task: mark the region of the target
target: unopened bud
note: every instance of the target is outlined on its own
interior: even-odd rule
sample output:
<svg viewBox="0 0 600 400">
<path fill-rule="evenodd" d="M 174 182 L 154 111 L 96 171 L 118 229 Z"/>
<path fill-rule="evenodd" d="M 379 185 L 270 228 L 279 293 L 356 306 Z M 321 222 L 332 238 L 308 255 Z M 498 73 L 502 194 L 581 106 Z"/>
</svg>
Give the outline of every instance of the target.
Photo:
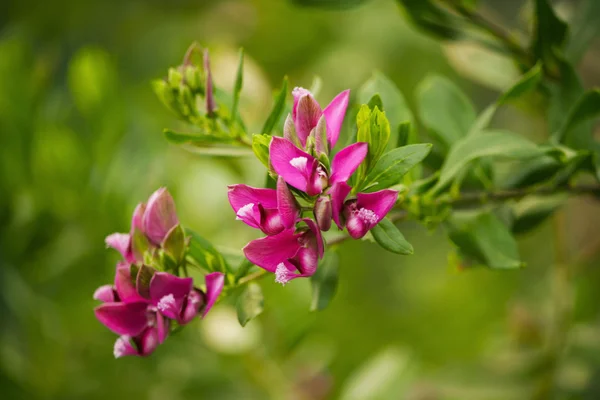
<svg viewBox="0 0 600 400">
<path fill-rule="evenodd" d="M 324 231 L 328 231 L 330 229 L 332 221 L 332 206 L 331 199 L 327 196 L 320 196 L 317 200 L 314 207 L 314 215 L 318 226 L 320 230 Z"/>
</svg>

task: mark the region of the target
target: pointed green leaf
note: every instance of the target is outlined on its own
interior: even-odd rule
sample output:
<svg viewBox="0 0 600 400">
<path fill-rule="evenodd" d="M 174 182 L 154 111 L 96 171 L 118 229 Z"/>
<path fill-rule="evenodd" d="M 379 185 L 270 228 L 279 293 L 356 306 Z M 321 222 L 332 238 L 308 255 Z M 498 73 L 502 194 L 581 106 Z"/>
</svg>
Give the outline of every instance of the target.
<svg viewBox="0 0 600 400">
<path fill-rule="evenodd" d="M 381 102 L 384 107 L 379 110 L 385 110 L 391 127 L 395 130 L 400 123 L 407 121 L 414 122 L 412 113 L 404 97 L 393 81 L 380 72 L 375 71 L 370 79 L 359 89 L 358 96 L 358 100 L 359 104 L 368 104 L 375 95 L 379 96 Z"/>
<path fill-rule="evenodd" d="M 567 24 L 558 18 L 548 0 L 535 0 L 534 28 L 533 41 L 531 45 L 532 50 L 538 60 L 543 62 L 545 68 L 554 71 L 559 69 L 558 61 L 556 57 L 556 51 L 561 50 L 564 46 L 568 31 Z"/>
<path fill-rule="evenodd" d="M 185 231 L 186 235 L 190 237 L 190 240 L 188 250 L 188 255 L 200 266 L 210 272 L 230 272 L 230 268 L 222 255 L 212 244 L 195 232 L 186 227 Z"/>
<path fill-rule="evenodd" d="M 384 218 L 380 223 L 371 229 L 371 232 L 376 242 L 383 248 L 394 253 L 404 255 L 412 255 L 414 252 L 413 246 L 407 241 L 397 227 L 388 218 Z"/>
<path fill-rule="evenodd" d="M 269 147 L 272 137 L 268 134 L 252 134 L 252 149 L 257 158 L 258 158 L 264 166 L 270 169 L 269 151 Z"/>
<path fill-rule="evenodd" d="M 264 300 L 261 288 L 256 282 L 250 282 L 247 286 L 242 294 L 238 298 L 236 305 L 238 320 L 241 326 L 245 326 L 248 322 L 262 313 L 264 306 Z"/>
<path fill-rule="evenodd" d="M 239 53 L 239 58 L 237 71 L 236 76 L 233 93 L 233 100 L 231 112 L 231 119 L 234 120 L 237 118 L 237 113 L 241 92 L 243 85 L 243 74 L 244 56 L 244 52 L 243 48 L 240 48 Z"/>
<path fill-rule="evenodd" d="M 276 125 L 280 120 L 284 112 L 285 108 L 286 98 L 288 90 L 288 80 L 286 76 L 283 81 L 282 87 L 280 91 L 275 98 L 275 102 L 272 110 L 263 127 L 262 132 L 264 134 L 271 134 Z"/>
<path fill-rule="evenodd" d="M 169 231 L 162 244 L 162 247 L 166 254 L 168 255 L 178 264 L 182 261 L 185 255 L 186 244 L 185 241 L 185 233 L 181 225 L 179 223 Z"/>
<path fill-rule="evenodd" d="M 423 160 L 429 153 L 431 149 L 431 144 L 415 144 L 393 149 L 383 155 L 369 173 L 358 190 L 372 192 L 390 187 L 401 182 L 403 176 L 412 168 Z"/>
<path fill-rule="evenodd" d="M 316 272 L 311 278 L 312 294 L 311 311 L 322 310 L 328 306 L 335 294 L 337 288 L 339 269 L 339 257 L 337 253 L 333 251 L 328 251 L 320 262 Z"/>
<path fill-rule="evenodd" d="M 560 142 L 574 142 L 568 136 L 578 125 L 591 119 L 600 116 L 600 90 L 596 89 L 587 92 L 583 94 L 571 110 L 564 124 L 557 134 L 556 139 Z M 584 135 L 592 135 L 592 132 L 579 131 Z"/>
<path fill-rule="evenodd" d="M 198 133 L 184 133 L 178 132 L 168 129 L 164 129 L 163 133 L 166 139 L 171 143 L 176 145 L 187 144 L 200 147 L 206 147 L 221 144 L 229 144 L 233 143 L 233 139 L 229 137 L 225 137 L 208 134 Z"/>
<path fill-rule="evenodd" d="M 579 62 L 592 42 L 600 35 L 600 1 L 596 0 L 582 0 L 574 9 L 575 14 L 571 23 L 571 33 L 569 36 L 567 46 L 565 52 L 567 59 L 575 64 Z"/>
</svg>

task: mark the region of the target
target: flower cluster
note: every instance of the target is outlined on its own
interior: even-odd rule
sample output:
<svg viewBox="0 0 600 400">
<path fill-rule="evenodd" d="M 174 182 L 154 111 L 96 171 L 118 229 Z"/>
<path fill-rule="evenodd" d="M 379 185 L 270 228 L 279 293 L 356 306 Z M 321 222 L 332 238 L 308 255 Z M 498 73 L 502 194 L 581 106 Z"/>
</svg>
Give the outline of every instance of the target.
<svg viewBox="0 0 600 400">
<path fill-rule="evenodd" d="M 170 268 L 179 273 L 179 267 L 184 261 L 186 239 L 177 217 L 173 199 L 166 189 L 162 188 L 152 194 L 147 203 L 138 205 L 133 214 L 130 233 L 126 234 L 118 233 L 110 235 L 106 238 L 107 245 L 119 251 L 124 259 L 116 264 L 114 284 L 101 286 L 94 294 L 94 299 L 103 302 L 95 310 L 95 314 L 99 321 L 119 336 L 114 345 L 114 354 L 116 358 L 129 355 L 146 356 L 153 352 L 158 345 L 164 342 L 170 331 L 191 321 L 198 315 L 205 316 L 214 304 L 222 290 L 224 283 L 224 275 L 216 271 L 205 276 L 205 291 L 195 287 L 191 277 L 180 277 L 165 270 Z"/>
<path fill-rule="evenodd" d="M 339 93 L 324 110 L 308 90 L 296 87 L 293 91 L 294 102 L 292 112 L 285 121 L 283 137 L 272 137 L 269 147 L 269 157 L 272 170 L 278 175 L 276 189 L 259 189 L 240 184 L 230 186 L 228 196 L 237 217 L 251 227 L 259 229 L 268 236 L 250 242 L 242 249 L 249 261 L 274 274 L 277 282 L 284 284 L 297 277 L 308 277 L 314 274 L 324 253 L 324 241 L 321 232 L 330 230 L 333 221 L 341 231 L 345 227 L 352 238 L 360 239 L 386 216 L 398 199 L 398 192 L 390 189 L 369 193 L 354 193 L 348 181 L 368 155 L 369 148 L 366 142 L 354 143 L 338 151 L 330 161 L 330 153 L 337 143 L 349 100 L 349 90 Z M 309 212 L 311 216 L 304 216 L 303 212 Z"/>
</svg>

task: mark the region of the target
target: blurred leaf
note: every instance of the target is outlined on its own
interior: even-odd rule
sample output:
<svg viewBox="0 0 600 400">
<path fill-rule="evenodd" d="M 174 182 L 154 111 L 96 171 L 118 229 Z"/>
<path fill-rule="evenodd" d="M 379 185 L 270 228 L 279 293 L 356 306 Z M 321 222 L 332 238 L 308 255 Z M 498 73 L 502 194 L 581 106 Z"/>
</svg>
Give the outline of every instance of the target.
<svg viewBox="0 0 600 400">
<path fill-rule="evenodd" d="M 362 177 L 365 173 L 365 171 L 370 169 L 377 161 L 385 151 L 390 137 L 390 125 L 384 113 L 376 107 L 372 110 L 366 105 L 362 105 L 357 117 L 357 141 L 368 143 L 368 153 L 364 161 L 360 166 L 358 175 Z"/>
<path fill-rule="evenodd" d="M 407 121 L 403 123 L 401 123 L 398 127 L 398 134 L 397 143 L 396 147 L 402 147 L 408 145 L 410 136 L 411 124 L 411 123 Z"/>
<path fill-rule="evenodd" d="M 427 33 L 441 39 L 455 39 L 462 35 L 459 26 L 457 18 L 446 10 L 440 7 L 430 0 L 397 0 L 403 7 L 404 12 L 407 18 L 418 28 L 422 29 Z"/>
<path fill-rule="evenodd" d="M 376 106 L 379 110 L 384 111 L 383 104 L 382 100 L 379 94 L 380 93 L 375 93 L 368 102 L 367 104 L 370 109 L 374 109 Z"/>
<path fill-rule="evenodd" d="M 235 273 L 234 281 L 237 282 L 242 278 L 247 275 L 249 271 L 252 267 L 254 264 L 245 258 L 241 261 L 241 262 Z"/>
<path fill-rule="evenodd" d="M 569 64 L 566 60 L 562 60 L 559 65 L 561 78 L 559 82 L 549 82 L 550 100 L 547 115 L 550 133 L 554 134 L 564 126 L 567 116 L 570 115 L 570 111 L 584 93 L 584 88 L 578 75 L 571 64 Z"/>
<path fill-rule="evenodd" d="M 515 83 L 499 97 L 497 101 L 489 106 L 479 115 L 469 131 L 469 135 L 480 132 L 488 126 L 498 108 L 503 105 L 509 103 L 519 100 L 524 94 L 537 88 L 542 79 L 542 67 L 540 63 L 538 63 L 526 73 Z"/>
<path fill-rule="evenodd" d="M 370 0 L 290 0 L 295 4 L 300 6 L 311 7 L 315 7 L 333 9 L 345 9 L 355 7 L 364 4 Z"/>
<path fill-rule="evenodd" d="M 249 282 L 243 293 L 239 296 L 236 304 L 238 320 L 241 326 L 245 326 L 248 322 L 259 315 L 263 312 L 264 300 L 260 285 L 254 282 Z"/>
<path fill-rule="evenodd" d="M 383 106 L 382 111 L 385 110 L 386 115 L 389 120 L 391 128 L 395 130 L 400 123 L 407 121 L 414 122 L 412 113 L 404 97 L 393 81 L 380 72 L 375 71 L 372 77 L 358 90 L 358 102 L 361 104 L 368 104 L 374 96 L 378 95 Z"/>
<path fill-rule="evenodd" d="M 176 132 L 170 129 L 164 129 L 163 133 L 167 141 L 176 145 L 187 144 L 199 147 L 207 147 L 222 144 L 230 144 L 234 142 L 232 138 L 228 137 L 218 136 L 210 134 L 194 133 L 186 133 Z"/>
<path fill-rule="evenodd" d="M 524 263 L 520 260 L 517 243 L 507 227 L 492 212 L 486 212 L 474 216 L 470 215 L 465 218 L 457 217 L 456 213 L 448 222 L 449 237 L 454 244 L 458 246 L 460 255 L 467 258 L 467 262 L 473 262 L 493 268 L 506 269 L 523 267 Z"/>
<path fill-rule="evenodd" d="M 326 308 L 334 297 L 338 285 L 339 263 L 339 255 L 334 251 L 328 251 L 320 262 L 316 272 L 311 278 L 312 294 L 311 311 L 319 311 Z"/>
<path fill-rule="evenodd" d="M 284 112 L 285 108 L 286 98 L 288 90 L 288 79 L 286 76 L 283 81 L 282 87 L 280 91 L 275 98 L 275 102 L 272 110 L 263 127 L 262 132 L 264 134 L 271 134 L 276 125 L 280 120 Z"/>
<path fill-rule="evenodd" d="M 543 156 L 528 160 L 525 160 L 512 168 L 508 174 L 508 179 L 503 183 L 502 187 L 507 188 L 522 188 L 537 184 L 543 183 L 555 176 L 562 167 L 562 163 L 558 161 L 553 157 L 549 156 Z"/>
<path fill-rule="evenodd" d="M 446 78 L 439 76 L 431 76 L 423 81 L 417 89 L 417 101 L 419 105 L 419 114 L 423 123 L 434 136 L 438 140 L 448 148 L 466 135 L 476 119 L 476 113 L 473 105 L 469 98 L 451 81 Z"/>
<path fill-rule="evenodd" d="M 563 48 L 567 36 L 568 28 L 567 24 L 557 17 L 548 0 L 535 0 L 535 11 L 533 40 L 531 46 L 533 52 L 537 60 L 541 60 L 544 64 L 544 68 L 554 71 L 558 71 L 559 67 L 559 63 L 556 57 L 556 52 Z"/>
<path fill-rule="evenodd" d="M 512 231 L 517 234 L 525 233 L 537 227 L 560 207 L 564 204 L 568 197 L 565 193 L 551 196 L 529 196 L 522 199 L 512 207 L 514 220 L 512 226 Z"/>
<path fill-rule="evenodd" d="M 390 150 L 385 154 L 379 160 L 369 173 L 358 190 L 363 191 L 372 192 L 390 187 L 400 182 L 405 174 L 412 168 L 423 160 L 429 153 L 431 149 L 431 144 L 414 144 Z"/>
<path fill-rule="evenodd" d="M 252 134 L 252 149 L 254 153 L 264 166 L 270 169 L 269 151 L 269 147 L 272 137 L 268 134 Z"/>
<path fill-rule="evenodd" d="M 544 154 L 543 150 L 539 148 L 536 144 L 518 134 L 506 131 L 484 131 L 480 135 L 468 136 L 457 142 L 451 149 L 442 167 L 439 182 L 431 189 L 434 193 L 440 191 L 453 180 L 464 167 L 472 161 L 484 157 L 495 156 L 508 158 L 521 159 L 533 158 Z"/>
<path fill-rule="evenodd" d="M 414 252 L 413 246 L 405 239 L 403 235 L 391 220 L 385 218 L 381 220 L 382 221 L 370 230 L 376 242 L 383 248 L 394 253 L 404 255 L 412 255 Z"/>
<path fill-rule="evenodd" d="M 167 236 L 166 236 L 162 245 L 163 250 L 178 264 L 182 261 L 185 255 L 185 233 L 180 223 L 176 226 L 170 230 Z"/>
<path fill-rule="evenodd" d="M 572 142 L 575 141 L 568 137 L 571 132 L 580 124 L 588 120 L 600 116 L 600 90 L 596 89 L 584 93 L 571 110 L 563 126 L 555 135 L 555 139 L 561 142 Z M 578 131 L 577 134 L 591 136 L 593 132 L 589 131 Z"/>
<path fill-rule="evenodd" d="M 189 250 L 188 255 L 200 266 L 210 272 L 230 272 L 230 269 L 221 253 L 208 241 L 195 232 L 190 229 L 186 228 L 185 233 L 190 237 Z"/>
<path fill-rule="evenodd" d="M 234 120 L 237 118 L 237 113 L 239 102 L 240 97 L 243 85 L 243 78 L 244 56 L 244 52 L 243 48 L 240 48 L 239 53 L 239 58 L 235 81 L 234 85 L 233 96 L 233 100 L 231 112 L 231 119 Z"/>
<path fill-rule="evenodd" d="M 570 62 L 575 63 L 579 62 L 594 39 L 600 35 L 600 1 L 596 0 L 583 0 L 575 8 L 575 15 L 570 25 L 571 33 L 569 36 L 567 46 L 565 52 L 566 57 Z"/>
</svg>

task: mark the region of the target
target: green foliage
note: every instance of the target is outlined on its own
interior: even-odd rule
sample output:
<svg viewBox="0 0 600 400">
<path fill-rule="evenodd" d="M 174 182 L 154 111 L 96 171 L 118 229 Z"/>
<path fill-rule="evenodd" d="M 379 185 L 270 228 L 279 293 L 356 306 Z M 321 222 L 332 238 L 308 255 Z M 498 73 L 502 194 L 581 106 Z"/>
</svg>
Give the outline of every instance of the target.
<svg viewBox="0 0 600 400">
<path fill-rule="evenodd" d="M 280 121 L 284 113 L 285 109 L 286 97 L 288 93 L 288 80 L 286 76 L 283 81 L 282 87 L 279 93 L 275 96 L 274 103 L 273 107 L 263 127 L 261 132 L 264 134 L 269 134 L 273 131 Z"/>
<path fill-rule="evenodd" d="M 384 112 L 380 111 L 377 106 L 371 110 L 368 105 L 363 105 L 360 109 L 357 118 L 357 142 L 368 142 L 368 153 L 366 158 L 359 168 L 358 174 L 362 177 L 371 167 L 375 165 L 385 151 L 387 147 L 390 136 L 390 125 Z"/>
<path fill-rule="evenodd" d="M 406 122 L 414 123 L 414 119 L 409 107 L 404 97 L 393 81 L 380 72 L 374 72 L 372 77 L 363 84 L 359 90 L 358 95 L 358 100 L 360 104 L 365 104 L 375 101 L 374 105 L 381 105 L 380 110 L 385 111 L 392 130 L 396 130 L 399 124 Z M 369 104 L 370 108 L 375 108 L 373 107 Z"/>
<path fill-rule="evenodd" d="M 262 313 L 264 308 L 264 300 L 261 288 L 257 283 L 250 282 L 238 298 L 236 305 L 238 321 L 242 326 L 246 326 L 247 323 Z"/>
<path fill-rule="evenodd" d="M 271 140 L 271 136 L 268 134 L 252 134 L 252 149 L 254 153 L 264 166 L 270 169 L 269 152 L 269 147 Z"/>
<path fill-rule="evenodd" d="M 531 46 L 532 51 L 536 58 L 542 61 L 545 68 L 555 73 L 558 71 L 560 62 L 556 57 L 557 51 L 561 51 L 566 41 L 568 30 L 566 23 L 557 17 L 548 0 L 535 0 L 535 12 L 533 40 Z"/>
<path fill-rule="evenodd" d="M 475 215 L 459 216 L 455 215 L 447 222 L 448 233 L 451 240 L 459 248 L 460 263 L 461 267 L 483 265 L 495 269 L 507 269 L 524 267 L 524 263 L 520 260 L 517 243 L 506 225 L 496 216 L 489 211 Z"/>
<path fill-rule="evenodd" d="M 592 42 L 600 33 L 600 2 L 593 0 L 584 0 L 574 9 L 575 15 L 570 26 L 570 33 L 565 51 L 565 55 L 568 60 L 574 64 L 579 62 Z"/>
<path fill-rule="evenodd" d="M 358 191 L 364 191 L 371 192 L 391 187 L 396 184 L 400 183 L 404 175 L 410 171 L 413 167 L 421 162 L 429 153 L 432 146 L 429 144 L 415 144 L 402 147 L 396 148 L 384 154 L 370 171 L 362 183 L 359 187 Z"/>
<path fill-rule="evenodd" d="M 324 257 L 320 262 L 316 273 L 311 277 L 312 295 L 312 299 L 310 307 L 311 311 L 319 311 L 325 309 L 329 304 L 333 298 L 336 292 L 338 284 L 339 264 L 339 256 L 334 250 L 326 253 Z"/>
<path fill-rule="evenodd" d="M 185 257 L 186 243 L 185 233 L 180 223 L 171 230 L 165 238 L 162 246 L 166 254 L 172 258 L 175 261 L 176 265 L 179 265 Z"/>
<path fill-rule="evenodd" d="M 385 218 L 371 230 L 374 240 L 383 248 L 394 253 L 404 255 L 412 255 L 414 252 L 413 246 L 405 239 L 403 235 L 393 222 L 386 218 Z"/>
<path fill-rule="evenodd" d="M 211 243 L 192 230 L 186 228 L 185 232 L 189 237 L 188 254 L 197 265 L 209 272 L 221 272 L 226 273 L 230 271 L 230 268 L 223 256 Z"/>
<path fill-rule="evenodd" d="M 343 9 L 352 8 L 363 4 L 368 2 L 370 0 L 290 0 L 295 4 L 300 6 L 309 7 L 315 7 L 333 9 Z"/>
</svg>

